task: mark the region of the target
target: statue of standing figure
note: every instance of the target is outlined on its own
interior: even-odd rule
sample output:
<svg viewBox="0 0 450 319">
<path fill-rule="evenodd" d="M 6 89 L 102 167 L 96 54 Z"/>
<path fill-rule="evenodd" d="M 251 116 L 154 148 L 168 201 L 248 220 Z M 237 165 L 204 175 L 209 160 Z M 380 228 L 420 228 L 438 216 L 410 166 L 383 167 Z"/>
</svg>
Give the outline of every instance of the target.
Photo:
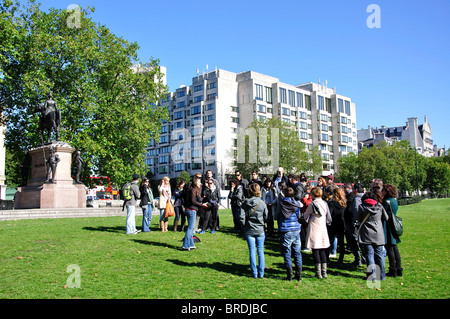
<svg viewBox="0 0 450 319">
<path fill-rule="evenodd" d="M 81 173 L 84 163 L 83 159 L 81 158 L 81 154 L 80 150 L 77 150 L 76 153 L 74 161 L 76 166 L 76 170 L 75 183 L 80 184 L 82 184 L 81 180 L 80 182 L 80 177 Z"/>
<path fill-rule="evenodd" d="M 59 131 L 61 120 L 61 113 L 52 97 L 52 93 L 50 91 L 48 98 L 44 104 L 40 103 L 37 108 L 37 111 L 40 112 L 39 123 L 40 133 L 41 131 L 42 142 L 44 145 L 44 131 L 47 130 L 47 143 L 51 143 L 51 134 L 54 130 L 56 135 L 56 140 L 59 141 Z"/>
<path fill-rule="evenodd" d="M 47 166 L 47 172 L 46 179 L 45 183 L 53 183 L 53 181 L 55 177 L 56 167 L 57 165 L 60 161 L 58 154 L 55 154 L 55 148 L 52 146 L 49 151 L 50 151 L 50 155 L 49 155 L 48 159 L 45 159 Z M 50 178 L 50 172 L 52 176 L 51 180 Z"/>
</svg>

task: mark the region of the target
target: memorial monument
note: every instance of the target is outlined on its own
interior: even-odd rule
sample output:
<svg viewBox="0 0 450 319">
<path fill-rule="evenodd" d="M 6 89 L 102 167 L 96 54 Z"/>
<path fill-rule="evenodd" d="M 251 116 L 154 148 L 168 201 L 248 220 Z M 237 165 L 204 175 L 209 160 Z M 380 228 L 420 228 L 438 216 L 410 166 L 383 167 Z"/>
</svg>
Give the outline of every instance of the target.
<svg viewBox="0 0 450 319">
<path fill-rule="evenodd" d="M 37 109 L 40 113 L 39 123 L 41 138 L 41 145 L 30 149 L 26 155 L 27 161 L 23 161 L 22 172 L 23 185 L 18 188 L 15 199 L 15 208 L 82 208 L 86 207 L 86 195 L 85 186 L 79 181 L 79 174 L 75 182 L 71 176 L 72 154 L 76 149 L 63 141 L 59 141 L 59 129 L 61 121 L 61 114 L 50 93 L 48 98 L 44 104 L 40 104 Z M 56 140 L 51 140 L 52 133 L 55 134 Z M 46 136 L 46 142 L 43 141 Z M 44 135 L 46 130 L 47 136 Z"/>
</svg>

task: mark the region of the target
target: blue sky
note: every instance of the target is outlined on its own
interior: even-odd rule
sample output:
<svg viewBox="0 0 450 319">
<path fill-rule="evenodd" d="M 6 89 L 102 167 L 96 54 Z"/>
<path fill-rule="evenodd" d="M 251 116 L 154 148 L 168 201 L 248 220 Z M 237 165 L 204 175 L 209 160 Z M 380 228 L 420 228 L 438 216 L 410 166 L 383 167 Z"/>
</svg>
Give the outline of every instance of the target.
<svg viewBox="0 0 450 319">
<path fill-rule="evenodd" d="M 127 0 L 41 0 L 43 11 L 50 7 L 65 8 L 71 4 L 95 6 L 96 10 L 91 16 L 93 20 L 107 26 L 115 34 L 140 45 L 139 57 L 143 62 L 156 57 L 167 69 L 167 84 L 172 92 L 182 84 L 190 84 L 197 70 L 206 71 L 206 64 L 212 71 L 215 67 L 234 72 L 253 71 L 276 77 L 283 82 L 295 85 L 306 82 L 328 81 L 328 87 L 336 87 L 337 93 L 349 97 L 356 103 L 357 121 L 358 128 L 405 125 L 408 117 L 417 117 L 419 124 L 423 124 L 425 114 L 431 126 L 434 143 L 441 147 L 450 148 L 449 122 L 450 118 L 450 100 L 447 93 L 450 89 L 450 0 L 416 1 L 395 1 L 363 0 L 341 1 L 323 0 L 319 1 L 287 0 L 270 1 L 262 0 L 218 0 L 200 1 L 157 0 L 147 1 Z M 376 4 L 380 7 L 381 28 L 368 28 L 366 21 L 373 12 L 366 12 L 369 4 Z"/>
</svg>

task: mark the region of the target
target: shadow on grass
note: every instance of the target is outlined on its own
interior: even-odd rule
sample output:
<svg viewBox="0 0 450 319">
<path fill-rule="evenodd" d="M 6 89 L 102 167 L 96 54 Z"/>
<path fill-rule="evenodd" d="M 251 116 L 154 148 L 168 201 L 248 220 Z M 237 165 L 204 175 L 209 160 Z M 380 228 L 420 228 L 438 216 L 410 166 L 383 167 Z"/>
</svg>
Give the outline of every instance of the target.
<svg viewBox="0 0 450 319">
<path fill-rule="evenodd" d="M 175 259 L 167 259 L 167 261 L 171 262 L 179 266 L 188 267 L 193 267 L 206 268 L 213 269 L 220 272 L 223 272 L 238 276 L 251 277 L 250 265 L 246 264 L 240 264 L 232 262 L 214 262 L 210 263 L 206 262 L 187 262 Z M 269 278 L 278 278 L 285 272 L 278 269 L 266 268 L 265 271 L 264 277 Z"/>
<path fill-rule="evenodd" d="M 177 250 L 181 250 L 181 245 L 179 246 L 172 245 L 167 243 L 161 242 L 152 241 L 139 239 L 132 239 L 134 242 L 146 245 L 157 246 L 162 247 L 169 248 Z"/>
<path fill-rule="evenodd" d="M 124 226 L 100 226 L 98 227 L 83 227 L 84 230 L 93 231 L 114 232 L 115 233 L 126 233 L 126 227 Z"/>
</svg>

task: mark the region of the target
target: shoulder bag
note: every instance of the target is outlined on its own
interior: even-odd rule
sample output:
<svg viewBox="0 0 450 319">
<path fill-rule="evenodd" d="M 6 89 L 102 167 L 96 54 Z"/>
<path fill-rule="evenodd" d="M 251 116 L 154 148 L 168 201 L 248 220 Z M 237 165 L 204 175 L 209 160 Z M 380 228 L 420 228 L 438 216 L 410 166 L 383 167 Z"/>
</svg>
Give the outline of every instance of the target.
<svg viewBox="0 0 450 319">
<path fill-rule="evenodd" d="M 388 211 L 389 218 L 391 221 L 391 227 L 393 231 L 393 235 L 395 235 L 398 237 L 400 237 L 403 233 L 403 225 L 402 218 L 397 216 L 394 213 L 393 215 L 392 209 L 390 204 L 390 200 L 386 200 L 386 204 L 387 203 L 389 208 Z"/>
</svg>

